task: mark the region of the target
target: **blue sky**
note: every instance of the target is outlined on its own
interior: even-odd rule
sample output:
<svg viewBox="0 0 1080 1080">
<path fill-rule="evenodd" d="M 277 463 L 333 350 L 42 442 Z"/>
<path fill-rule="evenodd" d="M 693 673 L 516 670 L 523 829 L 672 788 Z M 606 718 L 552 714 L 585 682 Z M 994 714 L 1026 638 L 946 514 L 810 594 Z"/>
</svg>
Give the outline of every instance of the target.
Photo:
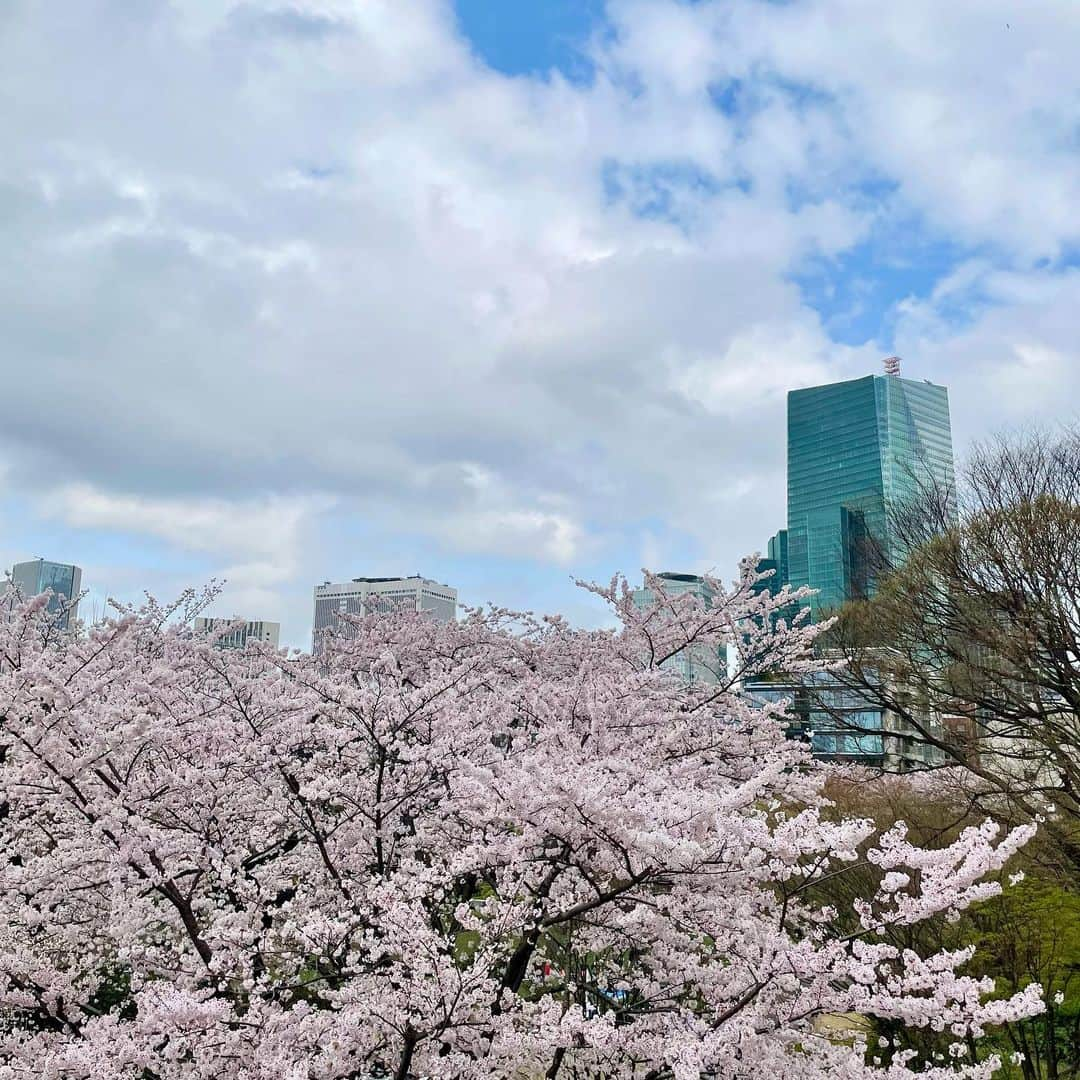
<svg viewBox="0 0 1080 1080">
<path fill-rule="evenodd" d="M 854 347 L 872 340 L 891 351 L 897 304 L 914 299 L 927 300 L 937 283 L 956 267 L 982 256 L 994 244 L 964 243 L 945 228 L 929 223 L 916 214 L 879 214 L 896 194 L 897 182 L 885 177 L 868 177 L 854 187 L 856 199 L 879 218 L 862 241 L 831 257 L 807 259 L 791 271 L 790 279 L 798 285 L 804 302 L 819 314 L 832 339 Z M 494 0 L 455 0 L 454 8 L 459 28 L 483 63 L 507 75 L 544 79 L 561 78 L 577 84 L 591 85 L 597 76 L 591 46 L 618 33 L 602 0 L 533 0 L 519 3 L 499 3 Z M 753 88 L 746 79 L 719 80 L 709 91 L 718 110 L 737 118 Z M 787 86 L 795 98 L 828 105 L 829 97 L 795 81 Z M 708 173 L 684 176 L 685 182 L 707 190 L 711 184 Z M 661 213 L 667 202 L 661 190 L 657 190 L 655 200 L 641 213 Z M 613 198 L 620 195 L 616 169 L 607 170 L 605 181 Z M 1061 254 L 1064 264 L 1075 259 L 1075 246 Z M 675 162 L 665 170 L 669 176 L 685 166 Z M 967 314 L 958 310 L 953 317 L 962 322 Z"/>
<path fill-rule="evenodd" d="M 609 26 L 602 0 L 524 0 L 514 3 L 499 3 L 492 0 L 455 0 L 454 9 L 460 29 L 480 58 L 493 69 L 508 75 L 547 77 L 552 70 L 571 81 L 591 81 L 594 74 L 588 48 L 592 36 L 605 33 Z"/>
<path fill-rule="evenodd" d="M 164 598 L 213 578 L 227 581 L 217 612 L 282 621 L 289 644 L 306 645 L 316 581 L 417 570 L 458 587 L 463 600 L 566 613 L 584 623 L 604 616 L 571 582 L 640 569 L 714 569 L 727 576 L 784 521 L 784 399 L 789 388 L 879 371 L 882 356 L 899 352 L 907 374 L 950 386 L 957 451 L 1000 428 L 1077 419 L 1080 385 L 1074 314 L 1079 303 L 1080 7 L 1072 0 L 1042 0 L 1019 11 L 1006 0 L 915 0 L 883 11 L 852 0 L 409 0 L 158 0 L 133 8 L 97 0 L 72 8 L 18 1 L 0 22 L 0 89 L 15 106 L 0 113 L 0 310 L 5 394 L 0 395 L 0 562 L 38 555 L 81 563 L 93 610 L 147 589 Z"/>
<path fill-rule="evenodd" d="M 976 255 L 950 239 L 947 234 L 914 220 L 896 221 L 882 220 L 864 241 L 834 258 L 809 259 L 791 273 L 806 303 L 820 314 L 833 339 L 854 346 L 876 339 L 887 350 L 892 348 L 892 313 L 896 304 L 911 297 L 927 298 L 937 281 L 953 267 Z M 495 0 L 455 0 L 454 9 L 460 30 L 486 66 L 508 75 L 549 79 L 556 76 L 575 83 L 591 84 L 596 76 L 590 45 L 615 33 L 602 0 L 523 0 L 517 3 L 500 3 Z M 742 79 L 721 82 L 710 90 L 714 101 L 720 110 L 737 117 L 748 87 Z M 880 204 L 896 189 L 889 181 L 871 182 L 862 184 L 860 194 L 870 208 Z M 687 182 L 708 188 L 708 174 L 687 178 Z M 812 98 L 812 91 L 795 83 L 794 94 Z M 656 198 L 655 207 L 663 208 L 663 195 Z M 606 179 L 612 185 L 613 169 Z"/>
</svg>

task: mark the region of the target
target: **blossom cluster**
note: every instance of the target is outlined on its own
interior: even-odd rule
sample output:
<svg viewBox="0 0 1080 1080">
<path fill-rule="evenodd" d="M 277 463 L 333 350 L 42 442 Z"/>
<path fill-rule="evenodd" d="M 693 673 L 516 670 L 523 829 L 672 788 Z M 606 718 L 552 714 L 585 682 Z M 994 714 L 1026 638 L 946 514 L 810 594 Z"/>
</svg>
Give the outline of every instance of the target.
<svg viewBox="0 0 1080 1080">
<path fill-rule="evenodd" d="M 755 670 L 812 670 L 815 629 L 790 616 L 800 595 L 762 591 L 750 562 L 733 588 L 711 581 L 712 598 L 669 597 L 655 578 L 656 603 L 639 611 L 624 580 L 592 588 L 616 614 L 619 630 L 578 631 L 560 619 L 487 609 L 448 625 L 400 612 L 348 619 L 315 656 L 289 656 L 261 645 L 226 651 L 151 605 L 71 636 L 58 634 L 40 600 L 22 605 L 0 629 L 0 1080 L 320 1080 L 604 1077 L 902 1080 L 918 1068 L 904 1053 L 884 1061 L 859 1038 L 830 1038 L 816 1021 L 849 1012 L 953 1032 L 956 1058 L 918 1076 L 989 1078 L 997 1062 L 966 1059 L 965 1037 L 1041 1009 L 1038 986 L 1012 999 L 987 1001 L 990 984 L 963 974 L 967 951 L 921 956 L 885 944 L 883 928 L 954 912 L 998 888 L 986 881 L 1027 837 L 977 827 L 940 851 L 916 848 L 899 828 L 875 839 L 870 821 L 836 819 L 805 746 L 785 739 L 783 718 L 740 693 L 739 677 Z M 868 859 L 882 869 L 880 888 L 858 900 L 852 933 L 814 899 L 814 884 Z M 685 686 L 663 664 L 681 648 L 731 648 L 735 670 L 705 685 Z"/>
</svg>

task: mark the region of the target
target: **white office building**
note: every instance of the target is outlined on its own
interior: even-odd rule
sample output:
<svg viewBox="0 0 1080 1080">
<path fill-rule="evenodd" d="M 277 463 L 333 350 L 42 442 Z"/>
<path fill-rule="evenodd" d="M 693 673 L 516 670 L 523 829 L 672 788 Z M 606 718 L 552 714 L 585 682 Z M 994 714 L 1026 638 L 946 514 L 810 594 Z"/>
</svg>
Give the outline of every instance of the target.
<svg viewBox="0 0 1080 1080">
<path fill-rule="evenodd" d="M 317 651 L 319 639 L 328 629 L 350 637 L 353 628 L 340 620 L 340 615 L 363 615 L 382 610 L 404 609 L 427 613 L 438 621 L 449 622 L 456 618 L 457 589 L 417 575 L 407 577 L 359 577 L 343 583 L 325 582 L 314 587 L 313 650 Z"/>
<path fill-rule="evenodd" d="M 280 630 L 280 623 L 260 620 L 247 620 L 235 615 L 233 618 L 213 617 L 199 617 L 193 620 L 193 630 L 200 634 L 219 634 L 217 644 L 223 648 L 243 648 L 250 642 L 259 641 L 270 645 L 275 649 L 279 648 Z"/>
</svg>

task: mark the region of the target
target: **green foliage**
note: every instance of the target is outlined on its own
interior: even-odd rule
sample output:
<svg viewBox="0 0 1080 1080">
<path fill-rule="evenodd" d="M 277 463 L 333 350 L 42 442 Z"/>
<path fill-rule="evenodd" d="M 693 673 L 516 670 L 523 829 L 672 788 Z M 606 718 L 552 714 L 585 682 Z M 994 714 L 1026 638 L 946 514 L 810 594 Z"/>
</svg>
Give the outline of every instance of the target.
<svg viewBox="0 0 1080 1080">
<path fill-rule="evenodd" d="M 891 943 L 918 951 L 975 947 L 968 973 L 994 979 L 996 996 L 1004 998 L 1034 982 L 1042 986 L 1047 1009 L 1045 1015 L 990 1031 L 981 1039 L 969 1043 L 969 1052 L 981 1061 L 996 1053 L 1004 1063 L 1000 1080 L 1080 1080 L 1080 898 L 1074 873 L 1057 858 L 1053 839 L 1038 838 L 1001 875 L 1002 894 L 970 908 L 953 924 L 942 918 L 913 926 L 890 929 Z M 836 784 L 833 793 L 839 811 L 870 816 L 881 829 L 899 820 L 907 821 L 912 838 L 928 845 L 948 842 L 963 828 L 982 819 L 967 808 L 957 808 L 949 798 L 929 798 L 925 789 L 909 790 L 894 777 L 877 783 Z M 872 1053 L 888 1061 L 897 1050 L 915 1049 L 926 1064 L 946 1061 L 952 1036 L 877 1020 L 871 1040 Z M 880 871 L 865 863 L 820 887 L 822 901 L 835 905 L 842 923 L 855 895 L 874 888 Z M 1024 1055 L 1021 1062 L 1012 1061 L 1015 1054 Z M 881 1038 L 887 1045 L 873 1046 Z"/>
<path fill-rule="evenodd" d="M 118 965 L 103 973 L 97 991 L 87 1002 L 86 1008 L 88 1012 L 105 1014 L 116 1013 L 122 1020 L 132 1020 L 137 1013 L 131 991 L 130 972 L 126 967 Z"/>
<path fill-rule="evenodd" d="M 1027 1061 L 1018 1066 L 1010 1066 L 1002 1075 L 1030 1080 L 1072 1080 L 1080 1075 L 1080 898 L 1039 867 L 1028 865 L 1024 881 L 1005 889 L 1002 895 L 973 909 L 967 917 L 977 951 L 972 967 L 981 974 L 993 977 L 1002 997 L 1033 982 L 1041 983 L 1047 1007 L 1046 1016 L 1020 1024 L 1006 1025 L 995 1041 L 1006 1057 L 1020 1051 Z"/>
</svg>

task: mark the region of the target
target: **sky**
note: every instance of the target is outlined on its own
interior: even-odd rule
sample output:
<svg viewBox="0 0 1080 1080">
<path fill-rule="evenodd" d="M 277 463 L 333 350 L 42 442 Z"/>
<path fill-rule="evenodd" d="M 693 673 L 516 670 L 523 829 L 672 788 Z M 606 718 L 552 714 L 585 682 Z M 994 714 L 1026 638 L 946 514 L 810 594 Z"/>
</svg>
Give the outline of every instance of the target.
<svg viewBox="0 0 1080 1080">
<path fill-rule="evenodd" d="M 891 5 L 839 0 L 91 0 L 75 4 L 6 0 L 0 17 L 0 564 L 41 556 L 82 565 L 87 617 L 145 590 L 164 600 L 213 579 L 226 582 L 214 612 L 283 622 L 283 644 L 309 645 L 314 583 L 417 571 L 458 588 L 461 601 L 564 614 L 588 626 L 605 616 L 572 582 L 651 570 L 712 570 L 726 578 L 785 521 L 785 393 L 792 388 L 880 372 L 883 356 L 900 354 L 906 375 L 949 386 L 957 453 L 1000 429 L 1075 421 L 1080 413 L 1080 5 L 1074 0 L 911 0 Z"/>
</svg>

